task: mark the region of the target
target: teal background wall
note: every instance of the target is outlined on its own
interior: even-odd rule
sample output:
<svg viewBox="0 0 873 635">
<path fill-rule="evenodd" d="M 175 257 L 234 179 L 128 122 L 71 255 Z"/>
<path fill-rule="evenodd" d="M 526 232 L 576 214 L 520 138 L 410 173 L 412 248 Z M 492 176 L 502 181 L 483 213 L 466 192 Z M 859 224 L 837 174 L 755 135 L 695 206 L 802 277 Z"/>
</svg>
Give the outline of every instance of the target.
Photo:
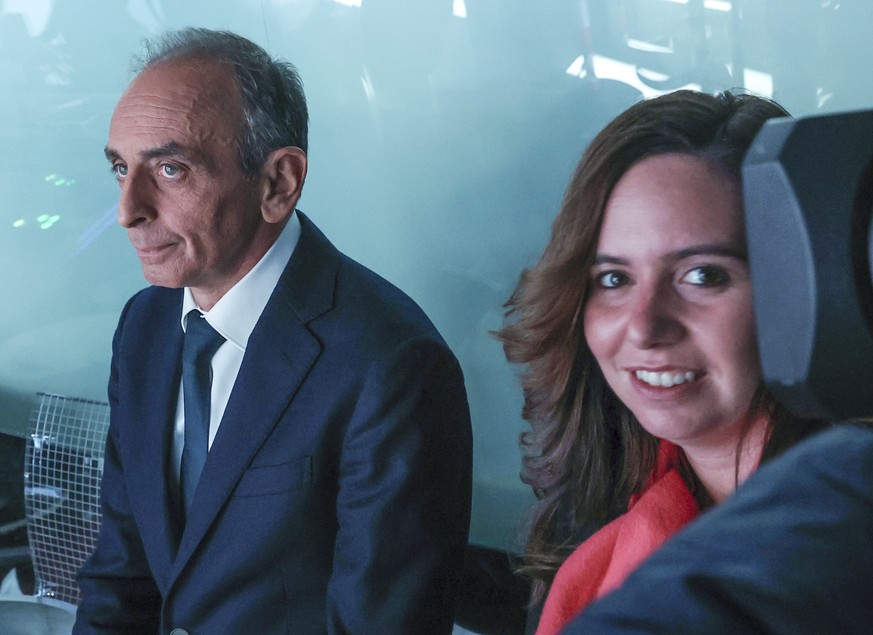
<svg viewBox="0 0 873 635">
<path fill-rule="evenodd" d="M 115 220 L 116 188 L 102 154 L 112 107 L 129 79 L 129 60 L 144 36 L 188 25 L 235 30 L 296 64 L 303 75 L 311 111 L 310 173 L 300 205 L 341 249 L 399 285 L 426 309 L 458 355 L 466 375 L 475 431 L 475 493 L 473 540 L 511 549 L 531 495 L 518 480 L 521 391 L 490 331 L 501 325 L 503 305 L 523 268 L 538 257 L 575 162 L 592 136 L 611 118 L 639 98 L 685 86 L 711 90 L 746 87 L 777 99 L 796 115 L 873 107 L 873 80 L 869 79 L 873 4 L 865 0 L 205 0 L 1 0 L 0 15 L 0 431 L 24 435 L 35 391 L 104 400 L 112 332 L 124 300 L 145 284 L 133 251 Z"/>
</svg>

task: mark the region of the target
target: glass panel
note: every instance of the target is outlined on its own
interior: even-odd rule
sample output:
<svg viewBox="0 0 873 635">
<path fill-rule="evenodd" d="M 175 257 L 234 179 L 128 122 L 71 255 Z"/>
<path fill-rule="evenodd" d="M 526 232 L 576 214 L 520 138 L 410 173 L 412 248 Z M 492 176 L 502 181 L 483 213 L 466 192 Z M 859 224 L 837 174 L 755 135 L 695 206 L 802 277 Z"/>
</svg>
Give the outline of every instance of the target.
<svg viewBox="0 0 873 635">
<path fill-rule="evenodd" d="M 111 110 L 128 80 L 128 61 L 143 36 L 191 24 L 235 30 L 299 66 L 305 82 L 312 115 L 311 166 L 301 206 L 340 248 L 409 292 L 436 322 L 465 368 L 475 428 L 475 501 L 473 539 L 492 544 L 507 544 L 531 495 L 518 480 L 521 393 L 514 374 L 489 331 L 500 326 L 503 306 L 522 268 L 533 263 L 542 248 L 572 169 L 587 142 L 610 118 L 641 97 L 686 85 L 711 90 L 744 86 L 776 98 L 796 115 L 873 106 L 873 83 L 865 80 L 873 45 L 865 32 L 873 17 L 873 4 L 864 0 L 229 0 L 207 2 L 4 0 L 0 4 L 0 283 L 4 300 L 0 318 L 0 429 L 24 435 L 31 395 L 40 390 L 104 400 L 112 333 L 123 301 L 144 284 L 136 258 L 115 218 L 117 191 L 102 154 Z"/>
</svg>

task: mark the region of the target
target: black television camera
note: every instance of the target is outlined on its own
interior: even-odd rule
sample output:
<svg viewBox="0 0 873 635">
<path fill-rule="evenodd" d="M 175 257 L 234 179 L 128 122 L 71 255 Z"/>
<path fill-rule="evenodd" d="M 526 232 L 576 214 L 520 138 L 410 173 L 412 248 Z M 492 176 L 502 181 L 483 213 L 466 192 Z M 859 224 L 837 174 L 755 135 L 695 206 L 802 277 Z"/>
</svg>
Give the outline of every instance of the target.
<svg viewBox="0 0 873 635">
<path fill-rule="evenodd" d="M 767 121 L 746 155 L 743 170 L 746 227 L 762 370 L 767 386 L 786 407 L 800 415 L 844 419 L 873 417 L 873 193 L 873 110 Z"/>
</svg>

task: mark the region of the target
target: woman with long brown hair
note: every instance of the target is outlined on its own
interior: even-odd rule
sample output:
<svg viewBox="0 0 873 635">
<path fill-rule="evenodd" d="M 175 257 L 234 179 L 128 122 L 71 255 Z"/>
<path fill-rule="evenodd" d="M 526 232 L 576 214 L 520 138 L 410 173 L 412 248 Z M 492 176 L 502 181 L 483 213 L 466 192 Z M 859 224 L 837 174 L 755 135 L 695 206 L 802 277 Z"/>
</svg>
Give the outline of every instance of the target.
<svg viewBox="0 0 873 635">
<path fill-rule="evenodd" d="M 576 169 L 542 258 L 524 273 L 507 304 L 507 323 L 499 334 L 509 361 L 523 366 L 524 417 L 532 426 L 520 439 L 524 450 L 522 478 L 538 495 L 526 544 L 523 571 L 533 579 L 533 605 L 547 597 L 537 633 L 555 633 L 591 600 L 619 585 L 627 574 L 670 535 L 708 507 L 726 498 L 759 464 L 824 424 L 792 418 L 763 388 L 755 338 L 751 283 L 746 259 L 740 170 L 743 157 L 764 121 L 788 114 L 774 102 L 749 94 L 676 92 L 638 103 L 614 119 L 591 143 Z"/>
</svg>

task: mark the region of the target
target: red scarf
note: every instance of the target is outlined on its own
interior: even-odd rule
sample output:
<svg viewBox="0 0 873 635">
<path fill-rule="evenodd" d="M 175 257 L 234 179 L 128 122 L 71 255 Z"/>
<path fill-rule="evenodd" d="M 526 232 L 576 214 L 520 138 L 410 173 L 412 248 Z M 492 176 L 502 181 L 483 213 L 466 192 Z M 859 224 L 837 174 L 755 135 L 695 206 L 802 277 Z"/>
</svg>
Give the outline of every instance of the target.
<svg viewBox="0 0 873 635">
<path fill-rule="evenodd" d="M 555 635 L 591 602 L 619 586 L 638 565 L 673 534 L 699 514 L 699 507 L 679 472 L 679 448 L 663 439 L 659 444 L 657 464 L 643 492 L 632 497 L 627 512 L 603 527 L 579 546 L 559 568 L 545 602 L 536 635 Z"/>
</svg>

